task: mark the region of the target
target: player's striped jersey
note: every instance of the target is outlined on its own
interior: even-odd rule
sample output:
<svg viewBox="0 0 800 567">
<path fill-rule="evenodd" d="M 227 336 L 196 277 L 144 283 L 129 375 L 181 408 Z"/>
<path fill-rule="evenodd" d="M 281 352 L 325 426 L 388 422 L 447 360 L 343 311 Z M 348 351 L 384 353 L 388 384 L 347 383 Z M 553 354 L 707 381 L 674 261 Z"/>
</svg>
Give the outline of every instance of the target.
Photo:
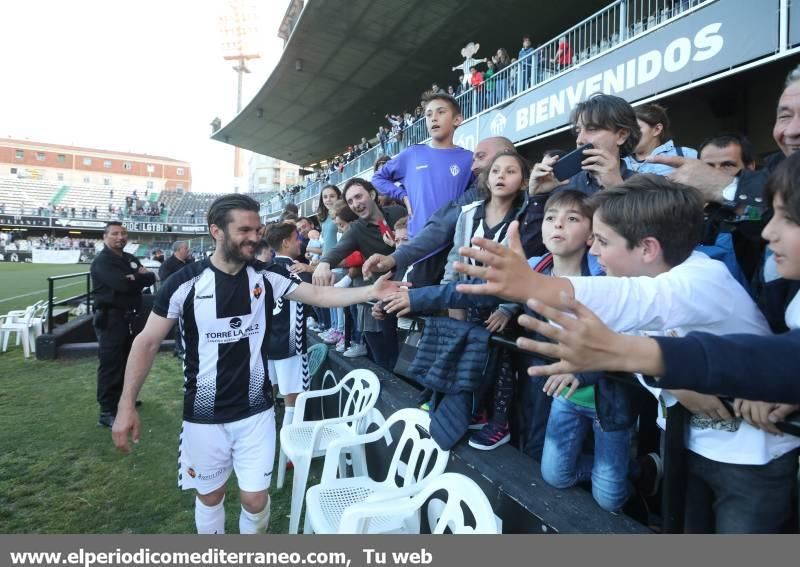
<svg viewBox="0 0 800 567">
<path fill-rule="evenodd" d="M 184 420 L 198 423 L 226 423 L 239 420 L 269 409 L 273 403 L 270 381 L 267 377 L 267 337 L 271 331 L 271 321 L 276 302 L 296 288 L 300 280 L 279 266 L 253 262 L 232 276 L 217 269 L 207 259 L 189 265 L 169 278 L 160 290 L 154 303 L 153 312 L 160 316 L 180 320 L 180 338 L 185 348 L 184 369 Z"/>
<path fill-rule="evenodd" d="M 306 337 L 306 319 L 305 308 L 302 303 L 281 298 L 277 299 L 272 314 L 272 322 L 271 331 L 267 339 L 268 343 L 268 357 L 273 360 L 285 359 L 307 352 Z M 281 266 L 287 269 L 295 262 L 289 257 L 276 255 L 273 260 L 273 265 Z"/>
</svg>

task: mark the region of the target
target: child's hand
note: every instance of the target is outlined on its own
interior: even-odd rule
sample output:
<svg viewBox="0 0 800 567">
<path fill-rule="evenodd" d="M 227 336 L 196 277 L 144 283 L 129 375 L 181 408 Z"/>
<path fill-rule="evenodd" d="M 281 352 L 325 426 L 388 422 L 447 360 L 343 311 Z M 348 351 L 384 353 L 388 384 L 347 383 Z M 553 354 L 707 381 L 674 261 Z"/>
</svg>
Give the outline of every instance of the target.
<svg viewBox="0 0 800 567">
<path fill-rule="evenodd" d="M 537 288 L 537 278 L 555 279 L 535 273 L 527 263 L 519 234 L 519 221 L 513 221 L 508 228 L 508 247 L 491 240 L 477 237 L 472 238 L 473 247 L 461 247 L 458 251 L 459 255 L 477 260 L 476 264 L 457 262 L 453 263 L 455 271 L 485 282 L 481 284 L 475 283 L 459 283 L 456 288 L 460 293 L 498 296 L 516 303 L 523 303 L 534 294 L 529 290 Z"/>
<path fill-rule="evenodd" d="M 401 290 L 391 295 L 384 299 L 383 308 L 386 313 L 395 313 L 399 318 L 411 312 L 410 311 L 410 299 L 408 289 L 401 289 Z"/>
<path fill-rule="evenodd" d="M 371 309 L 371 314 L 374 319 L 378 320 L 382 320 L 386 318 L 386 315 L 382 307 L 382 303 L 378 303 L 373 305 Z"/>
<path fill-rule="evenodd" d="M 756 428 L 782 437 L 783 433 L 774 425 L 777 421 L 780 421 L 799 407 L 798 406 L 789 404 L 780 404 L 764 402 L 755 402 L 736 398 L 733 405 L 736 416 L 744 419 L 747 423 Z"/>
<path fill-rule="evenodd" d="M 554 397 L 558 397 L 564 389 L 568 387 L 569 389 L 564 399 L 569 399 L 571 396 L 580 385 L 578 379 L 572 374 L 562 374 L 560 375 L 554 375 L 549 377 L 544 385 L 543 390 L 548 396 Z"/>
<path fill-rule="evenodd" d="M 677 398 L 678 402 L 693 414 L 705 417 L 715 421 L 733 421 L 734 417 L 730 413 L 726 407 L 718 397 L 711 395 L 700 394 L 696 392 L 687 390 L 669 390 Z"/>
<path fill-rule="evenodd" d="M 485 322 L 487 329 L 491 332 L 502 332 L 508 324 L 510 317 L 502 310 L 498 309 L 493 312 Z"/>
</svg>

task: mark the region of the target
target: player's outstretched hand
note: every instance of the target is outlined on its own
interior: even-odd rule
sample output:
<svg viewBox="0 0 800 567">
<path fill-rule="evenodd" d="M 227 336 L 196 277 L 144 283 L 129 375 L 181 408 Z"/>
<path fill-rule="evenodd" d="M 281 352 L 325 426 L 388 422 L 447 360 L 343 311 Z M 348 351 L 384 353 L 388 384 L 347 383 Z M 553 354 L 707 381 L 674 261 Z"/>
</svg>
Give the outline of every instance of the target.
<svg viewBox="0 0 800 567">
<path fill-rule="evenodd" d="M 393 281 L 388 278 L 392 275 L 387 273 L 382 276 L 371 286 L 371 290 L 369 295 L 370 301 L 381 301 L 404 288 L 408 288 L 412 285 L 407 282 L 403 282 Z"/>
</svg>

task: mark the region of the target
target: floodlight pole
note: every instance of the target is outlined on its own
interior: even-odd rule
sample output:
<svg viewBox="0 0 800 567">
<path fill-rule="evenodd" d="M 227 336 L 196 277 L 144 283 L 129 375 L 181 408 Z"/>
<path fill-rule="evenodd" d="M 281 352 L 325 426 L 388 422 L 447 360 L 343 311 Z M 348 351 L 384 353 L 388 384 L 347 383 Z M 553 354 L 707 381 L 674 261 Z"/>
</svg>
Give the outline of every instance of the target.
<svg viewBox="0 0 800 567">
<path fill-rule="evenodd" d="M 236 109 L 237 115 L 241 112 L 242 108 L 243 74 L 251 72 L 246 65 L 247 60 L 259 58 L 258 54 L 243 54 L 239 54 L 230 56 L 225 56 L 224 59 L 230 61 L 236 61 L 237 63 L 232 69 L 237 72 L 237 102 Z M 234 145 L 234 178 L 239 180 L 240 174 L 240 148 Z"/>
</svg>

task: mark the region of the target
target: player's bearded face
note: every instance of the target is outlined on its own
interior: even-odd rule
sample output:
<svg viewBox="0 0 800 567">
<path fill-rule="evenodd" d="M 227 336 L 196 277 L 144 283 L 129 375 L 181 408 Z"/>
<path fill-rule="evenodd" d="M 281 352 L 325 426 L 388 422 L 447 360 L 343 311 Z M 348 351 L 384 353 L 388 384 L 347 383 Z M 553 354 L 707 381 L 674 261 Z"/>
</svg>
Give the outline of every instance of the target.
<svg viewBox="0 0 800 567">
<path fill-rule="evenodd" d="M 222 243 L 222 248 L 226 262 L 237 263 L 245 263 L 251 261 L 255 256 L 255 249 L 258 242 L 256 235 L 249 232 L 242 235 L 235 235 L 226 230 L 224 232 L 224 239 Z"/>
</svg>

